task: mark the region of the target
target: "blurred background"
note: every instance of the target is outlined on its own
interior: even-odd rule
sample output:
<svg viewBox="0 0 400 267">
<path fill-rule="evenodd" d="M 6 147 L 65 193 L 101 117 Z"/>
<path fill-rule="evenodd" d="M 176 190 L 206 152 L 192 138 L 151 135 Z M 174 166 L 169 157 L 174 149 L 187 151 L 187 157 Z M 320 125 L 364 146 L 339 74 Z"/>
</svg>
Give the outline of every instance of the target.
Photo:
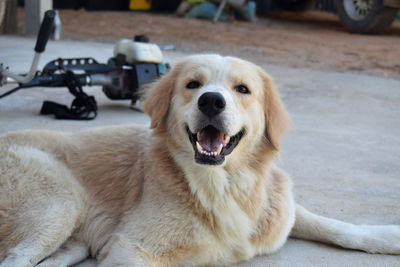
<svg viewBox="0 0 400 267">
<path fill-rule="evenodd" d="M 382 76 L 400 78 L 400 17 L 399 12 L 400 0 L 259 0 L 255 1 L 233 0 L 228 1 L 176 0 L 117 0 L 113 1 L 101 0 L 34 0 L 30 1 L 0 0 L 0 32 L 22 35 L 36 35 L 40 21 L 37 17 L 40 9 L 53 8 L 57 10 L 60 18 L 58 34 L 62 39 L 113 42 L 121 38 L 132 38 L 136 34 L 146 35 L 155 43 L 186 52 L 214 52 L 242 57 L 258 63 L 267 59 L 269 63 L 287 66 L 338 71 L 361 72 Z M 216 17 L 219 8 L 222 12 Z"/>
</svg>

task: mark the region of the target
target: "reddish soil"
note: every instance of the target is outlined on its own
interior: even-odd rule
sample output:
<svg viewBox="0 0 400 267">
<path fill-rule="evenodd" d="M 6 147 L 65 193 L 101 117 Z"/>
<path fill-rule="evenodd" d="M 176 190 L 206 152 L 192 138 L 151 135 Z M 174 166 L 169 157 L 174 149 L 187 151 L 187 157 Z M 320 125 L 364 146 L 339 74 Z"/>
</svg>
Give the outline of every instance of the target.
<svg viewBox="0 0 400 267">
<path fill-rule="evenodd" d="M 300 13 L 277 12 L 265 14 L 259 17 L 257 23 L 241 22 L 222 22 L 214 24 L 210 21 L 179 18 L 170 15 L 133 12 L 87 12 L 83 10 L 61 10 L 60 15 L 62 22 L 62 38 L 78 40 L 90 40 L 112 42 L 120 38 L 129 38 L 137 34 L 147 34 L 153 42 L 160 44 L 174 44 L 176 49 L 195 53 L 200 52 L 214 52 L 222 54 L 238 56 L 259 63 L 268 61 L 272 64 L 294 67 L 340 71 L 361 72 L 376 75 L 400 78 L 400 22 L 395 22 L 387 33 L 380 35 L 366 35 L 350 34 L 343 29 L 338 18 L 332 14 L 315 11 Z M 23 33 L 24 18 L 23 9 L 19 9 L 19 31 Z"/>
</svg>

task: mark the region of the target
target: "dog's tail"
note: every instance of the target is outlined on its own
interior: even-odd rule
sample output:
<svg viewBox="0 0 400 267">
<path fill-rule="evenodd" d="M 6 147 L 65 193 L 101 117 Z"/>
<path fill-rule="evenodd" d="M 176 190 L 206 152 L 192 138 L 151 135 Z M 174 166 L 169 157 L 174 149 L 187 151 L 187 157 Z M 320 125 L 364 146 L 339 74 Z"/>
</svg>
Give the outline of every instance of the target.
<svg viewBox="0 0 400 267">
<path fill-rule="evenodd" d="M 301 206 L 297 204 L 296 209 L 296 217 L 295 224 L 292 230 L 291 236 L 297 238 L 322 242 L 337 245 L 341 247 L 346 248 L 365 251 L 369 253 L 396 254 L 400 254 L 400 225 L 356 225 L 329 218 L 323 217 L 312 213 Z"/>
</svg>

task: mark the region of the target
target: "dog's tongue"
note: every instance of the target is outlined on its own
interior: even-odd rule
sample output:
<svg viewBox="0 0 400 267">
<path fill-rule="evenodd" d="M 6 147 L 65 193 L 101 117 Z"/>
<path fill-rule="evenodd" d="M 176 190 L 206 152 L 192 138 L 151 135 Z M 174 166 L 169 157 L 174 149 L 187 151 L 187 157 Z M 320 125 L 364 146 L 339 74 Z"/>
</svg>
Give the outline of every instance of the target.
<svg viewBox="0 0 400 267">
<path fill-rule="evenodd" d="M 198 140 L 197 140 L 203 149 L 210 152 L 216 152 L 222 143 L 223 146 L 227 145 L 225 143 L 225 134 L 221 132 L 215 128 L 210 126 L 207 126 L 207 127 L 201 130 L 197 136 Z"/>
</svg>

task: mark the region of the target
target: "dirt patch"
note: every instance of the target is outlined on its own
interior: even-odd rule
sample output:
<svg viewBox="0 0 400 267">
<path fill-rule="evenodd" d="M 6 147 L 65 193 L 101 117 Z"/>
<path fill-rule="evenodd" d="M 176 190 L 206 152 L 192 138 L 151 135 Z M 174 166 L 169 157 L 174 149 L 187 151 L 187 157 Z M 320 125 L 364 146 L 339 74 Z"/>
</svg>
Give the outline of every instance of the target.
<svg viewBox="0 0 400 267">
<path fill-rule="evenodd" d="M 179 18 L 169 15 L 132 12 L 87 12 L 83 10 L 61 10 L 60 15 L 62 22 L 62 39 L 89 40 L 112 42 L 120 38 L 132 37 L 136 34 L 148 34 L 153 42 L 160 44 L 174 44 L 176 49 L 195 53 L 202 52 L 213 52 L 228 55 L 232 55 L 251 60 L 257 63 L 268 63 L 293 67 L 341 71 L 360 72 L 387 77 L 400 78 L 400 23 L 396 21 L 385 35 L 360 35 L 347 33 L 342 27 L 337 17 L 332 14 L 315 11 L 300 13 L 276 12 L 261 16 L 256 23 L 241 22 L 213 23 L 211 21 Z M 19 9 L 19 32 L 23 33 L 24 18 L 22 9 Z"/>
</svg>

